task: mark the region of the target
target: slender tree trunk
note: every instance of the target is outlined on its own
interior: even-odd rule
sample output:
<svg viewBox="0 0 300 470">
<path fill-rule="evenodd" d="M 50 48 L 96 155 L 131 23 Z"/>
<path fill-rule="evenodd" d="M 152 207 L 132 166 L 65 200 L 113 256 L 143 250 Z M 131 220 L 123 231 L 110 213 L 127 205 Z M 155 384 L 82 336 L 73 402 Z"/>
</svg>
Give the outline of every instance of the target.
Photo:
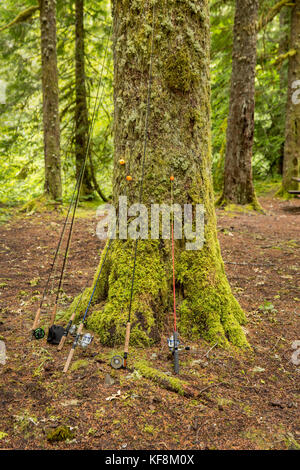
<svg viewBox="0 0 300 470">
<path fill-rule="evenodd" d="M 61 172 L 60 147 L 60 135 L 59 102 L 58 75 L 57 64 L 56 41 L 56 0 L 40 0 L 41 47 L 42 65 L 43 114 L 44 140 L 45 174 L 45 193 L 54 200 L 61 199 L 62 195 Z"/>
<path fill-rule="evenodd" d="M 282 193 L 286 194 L 289 189 L 299 190 L 300 185 L 292 180 L 293 177 L 300 177 L 300 104 L 293 100 L 296 90 L 300 88 L 299 83 L 295 89 L 295 82 L 300 80 L 300 0 L 295 0 L 295 4 L 291 11 L 291 17 L 290 50 L 295 50 L 296 54 L 289 57 L 288 78 L 288 90 L 286 114 L 285 142 L 284 151 Z"/>
<path fill-rule="evenodd" d="M 170 173 L 174 174 L 174 202 L 181 205 L 190 203 L 195 209 L 196 204 L 203 204 L 205 208 L 205 242 L 202 250 L 192 251 L 185 250 L 185 240 L 177 240 L 175 251 L 176 280 L 180 334 L 190 339 L 202 337 L 225 346 L 230 342 L 238 346 L 247 347 L 247 342 L 240 324 L 245 320 L 244 314 L 232 293 L 226 276 L 217 238 L 211 171 L 210 96 L 209 53 L 210 45 L 209 0 L 183 2 L 169 0 L 130 2 L 126 0 L 114 0 L 113 5 L 114 35 L 114 141 L 115 147 L 113 184 L 115 205 L 120 195 L 128 195 L 129 203 L 138 202 L 143 156 L 152 27 L 152 6 L 155 2 L 155 24 L 152 83 L 147 147 L 142 201 L 149 208 L 151 203 L 170 204 Z M 137 344 L 150 344 L 159 339 L 172 315 L 172 277 L 170 240 L 149 240 L 138 241 L 136 272 L 133 293 L 131 342 Z M 123 342 L 129 306 L 133 261 L 133 251 L 134 241 L 117 239 L 112 242 L 105 266 L 95 292 L 95 303 L 87 325 L 97 332 L 102 342 L 111 345 Z M 81 315 L 87 304 L 91 289 L 86 289 L 77 312 Z M 130 183 L 125 178 L 129 173 L 133 179 Z M 71 306 L 69 312 L 73 310 L 79 296 Z M 126 165 L 120 165 L 119 160 L 125 160 Z"/>
<path fill-rule="evenodd" d="M 278 54 L 279 56 L 287 53 L 289 49 L 289 34 L 288 32 L 290 28 L 290 8 L 282 8 L 280 12 L 280 20 L 279 18 L 280 26 L 280 36 Z M 285 67 L 281 66 L 279 71 L 280 77 L 280 90 L 286 90 L 287 86 L 287 75 Z M 277 166 L 279 174 L 283 175 L 284 146 L 284 140 L 280 150 L 280 154 Z"/>
<path fill-rule="evenodd" d="M 84 0 L 76 0 L 75 5 L 76 14 L 75 33 L 76 37 L 75 48 L 75 79 L 76 97 L 75 120 L 75 145 L 76 167 L 76 172 L 78 176 L 87 152 L 89 127 L 87 101 L 86 90 L 85 61 L 84 32 Z M 87 160 L 85 173 L 83 178 L 81 194 L 85 196 L 93 194 L 93 188 L 91 180 L 91 173 L 89 161 Z"/>
<path fill-rule="evenodd" d="M 258 0 L 236 0 L 236 7 L 234 25 L 234 37 L 232 61 L 232 70 L 229 111 L 227 131 L 227 142 L 225 159 L 224 182 L 223 194 L 219 202 L 220 206 L 229 203 L 244 204 L 251 204 L 254 208 L 258 208 L 255 196 L 252 178 L 252 155 L 254 132 L 255 86 L 255 74 L 257 55 L 256 47 L 257 37 Z"/>
</svg>

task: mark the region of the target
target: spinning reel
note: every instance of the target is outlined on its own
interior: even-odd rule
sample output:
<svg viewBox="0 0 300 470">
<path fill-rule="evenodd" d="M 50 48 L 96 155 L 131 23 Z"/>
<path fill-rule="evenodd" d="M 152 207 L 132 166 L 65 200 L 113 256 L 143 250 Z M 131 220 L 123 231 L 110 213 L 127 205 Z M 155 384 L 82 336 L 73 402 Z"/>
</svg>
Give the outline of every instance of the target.
<svg viewBox="0 0 300 470">
<path fill-rule="evenodd" d="M 90 333 L 85 333 L 87 334 L 81 335 L 81 336 L 78 343 L 83 349 L 86 349 L 92 342 L 94 338 Z"/>
<path fill-rule="evenodd" d="M 176 349 L 179 351 L 186 350 L 186 351 L 190 350 L 190 346 L 184 346 L 180 347 L 180 343 L 181 344 L 177 336 L 177 340 L 176 338 L 174 343 L 174 337 L 173 335 L 169 338 L 167 338 L 167 342 L 170 352 L 174 353 L 175 348 Z"/>
<path fill-rule="evenodd" d="M 84 349 L 86 349 L 92 342 L 94 338 L 90 333 L 86 333 L 84 334 L 79 334 L 79 337 L 77 341 L 77 345 L 81 346 Z M 78 327 L 74 324 L 69 328 L 68 332 L 70 335 L 76 338 L 77 334 Z"/>
<path fill-rule="evenodd" d="M 169 338 L 167 338 L 167 342 L 170 352 L 174 353 L 175 348 L 176 349 L 178 350 L 179 348 L 180 342 L 176 334 L 175 338 L 174 340 L 174 335 L 173 335 Z"/>
</svg>

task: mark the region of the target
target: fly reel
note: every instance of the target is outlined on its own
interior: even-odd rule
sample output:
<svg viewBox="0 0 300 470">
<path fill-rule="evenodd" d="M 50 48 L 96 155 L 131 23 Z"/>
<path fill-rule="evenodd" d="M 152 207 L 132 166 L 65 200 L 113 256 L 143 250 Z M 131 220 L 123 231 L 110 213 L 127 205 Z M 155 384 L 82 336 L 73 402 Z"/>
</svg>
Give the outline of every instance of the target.
<svg viewBox="0 0 300 470">
<path fill-rule="evenodd" d="M 114 356 L 113 357 L 110 363 L 111 367 L 115 369 L 119 369 L 123 367 L 124 363 L 124 361 L 122 357 L 118 355 Z"/>
<path fill-rule="evenodd" d="M 45 332 L 43 328 L 36 328 L 36 329 L 32 331 L 32 333 L 33 337 L 37 340 L 43 339 L 45 335 Z"/>
</svg>

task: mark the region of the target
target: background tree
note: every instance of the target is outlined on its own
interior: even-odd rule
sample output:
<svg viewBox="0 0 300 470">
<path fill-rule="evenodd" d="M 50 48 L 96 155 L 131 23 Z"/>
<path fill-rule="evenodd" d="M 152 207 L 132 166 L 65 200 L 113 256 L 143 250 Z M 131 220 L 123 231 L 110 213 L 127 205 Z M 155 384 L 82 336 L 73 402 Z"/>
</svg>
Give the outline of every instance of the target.
<svg viewBox="0 0 300 470">
<path fill-rule="evenodd" d="M 89 124 L 87 103 L 86 88 L 85 63 L 84 30 L 84 0 L 75 0 L 75 10 L 76 14 L 75 29 L 75 82 L 76 96 L 75 119 L 75 147 L 76 169 L 76 175 L 78 177 L 88 149 L 88 142 Z M 93 191 L 93 187 L 91 179 L 91 170 L 88 159 L 82 183 L 82 195 L 87 196 L 92 195 Z"/>
<path fill-rule="evenodd" d="M 254 208 L 258 207 L 255 196 L 252 178 L 252 154 L 254 134 L 255 85 L 256 62 L 257 52 L 256 48 L 258 11 L 259 4 L 257 0 L 236 0 L 236 8 L 235 12 L 232 66 L 229 112 L 227 130 L 223 193 L 219 202 L 222 206 L 228 203 L 245 204 L 251 204 Z"/>
<path fill-rule="evenodd" d="M 61 170 L 60 149 L 60 133 L 59 100 L 58 74 L 57 65 L 56 38 L 56 0 L 39 0 L 40 10 L 41 44 L 42 70 L 43 111 L 44 143 L 45 173 L 45 190 L 46 194 L 55 200 L 61 199 L 62 195 Z"/>
<path fill-rule="evenodd" d="M 170 201 L 170 171 L 175 174 L 174 203 L 204 204 L 206 213 L 204 249 L 197 251 L 186 251 L 183 242 L 178 242 L 176 248 L 176 279 L 179 304 L 180 332 L 191 339 L 201 336 L 225 346 L 229 342 L 245 348 L 247 342 L 240 324 L 246 320 L 244 314 L 232 293 L 225 273 L 217 237 L 211 174 L 209 49 L 210 45 L 209 16 L 209 2 L 205 0 L 192 1 L 185 3 L 172 0 L 155 2 L 155 22 L 153 72 L 143 202 L 149 207 L 151 203 L 165 203 Z M 149 65 L 151 58 L 152 8 L 153 2 L 126 2 L 115 0 L 113 4 L 114 38 L 114 142 L 115 146 L 113 188 L 115 204 L 120 196 L 128 194 L 130 202 L 138 202 L 144 139 Z M 137 266 L 134 286 L 132 330 L 131 339 L 136 344 L 147 344 L 158 339 L 168 320 L 171 304 L 171 273 L 170 240 L 139 240 Z M 127 320 L 133 257 L 133 240 L 115 240 L 109 253 L 105 269 L 95 295 L 96 305 L 87 325 L 98 333 L 103 343 L 114 344 L 123 341 L 125 331 L 124 324 Z M 82 297 L 78 313 L 83 313 L 90 292 L 88 288 Z M 129 186 L 125 178 L 129 171 L 133 179 Z M 126 168 L 118 164 L 121 157 L 126 161 Z M 71 311 L 78 300 L 74 299 Z"/>
<path fill-rule="evenodd" d="M 293 95 L 300 87 L 299 83 L 300 77 L 300 0 L 295 0 L 295 4 L 291 10 L 290 35 L 288 70 L 288 88 L 286 113 L 285 136 L 282 189 L 280 194 L 287 194 L 288 189 L 299 189 L 299 184 L 291 179 L 294 177 L 300 177 L 300 104 L 293 103 Z M 298 79 L 298 85 L 295 84 Z"/>
<path fill-rule="evenodd" d="M 30 208 L 34 199 L 43 193 L 45 182 L 42 101 L 39 9 L 36 0 L 22 0 L 18 5 L 12 0 L 3 0 L 0 4 L 0 53 L 1 69 L 0 78 L 7 83 L 6 104 L 0 106 L 0 150 L 1 154 L 0 175 L 0 201 L 4 204 L 14 205 L 30 202 L 26 207 Z M 76 104 L 75 85 L 75 1 L 65 2 L 58 0 L 57 5 L 57 53 L 60 93 L 61 148 L 62 181 L 64 202 L 69 199 L 75 183 L 76 170 L 74 117 Z M 106 197 L 111 193 L 112 143 L 112 61 L 111 47 L 109 43 L 103 81 L 103 98 L 96 117 L 91 152 L 93 156 L 95 178 L 98 193 Z M 85 17 L 85 33 L 88 38 L 85 44 L 85 67 L 88 111 L 92 110 L 94 106 L 100 68 L 103 61 L 104 50 L 110 33 L 110 0 L 86 0 Z M 24 9 L 25 15 L 18 13 Z"/>
</svg>

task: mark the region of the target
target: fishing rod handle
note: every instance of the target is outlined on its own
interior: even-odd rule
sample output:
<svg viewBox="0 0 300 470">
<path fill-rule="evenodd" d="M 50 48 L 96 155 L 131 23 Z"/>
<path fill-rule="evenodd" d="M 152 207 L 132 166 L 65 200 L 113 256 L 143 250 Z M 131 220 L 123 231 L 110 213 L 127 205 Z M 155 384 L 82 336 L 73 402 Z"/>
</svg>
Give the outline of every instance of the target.
<svg viewBox="0 0 300 470">
<path fill-rule="evenodd" d="M 64 367 L 63 371 L 65 374 L 68 370 L 74 354 L 78 341 L 83 329 L 84 325 L 85 324 L 81 323 L 80 324 L 78 328 L 76 337 L 71 349 L 68 357 Z"/>
<path fill-rule="evenodd" d="M 32 330 L 34 330 L 38 327 L 40 319 L 41 309 L 40 307 L 39 307 L 36 313 L 34 321 L 32 328 Z"/>
<path fill-rule="evenodd" d="M 57 304 L 55 304 L 51 315 L 50 322 L 50 326 L 52 326 L 54 324 L 56 316 L 57 308 Z"/>
<path fill-rule="evenodd" d="M 68 357 L 63 370 L 64 373 L 67 373 L 68 370 L 74 354 L 75 350 L 73 347 L 71 349 Z"/>
<path fill-rule="evenodd" d="M 67 336 L 65 335 L 64 334 L 61 338 L 60 342 L 57 348 L 58 351 L 61 351 L 65 343 L 66 339 Z"/>
<path fill-rule="evenodd" d="M 67 337 L 69 333 L 69 331 L 72 325 L 73 321 L 75 317 L 75 313 L 73 313 L 67 325 L 63 335 L 61 338 L 60 342 L 57 349 L 59 351 L 61 351 L 63 347 Z"/>
<path fill-rule="evenodd" d="M 130 336 L 131 324 L 129 321 L 126 326 L 125 343 L 124 349 L 124 353 L 128 353 L 129 347 Z"/>
</svg>

